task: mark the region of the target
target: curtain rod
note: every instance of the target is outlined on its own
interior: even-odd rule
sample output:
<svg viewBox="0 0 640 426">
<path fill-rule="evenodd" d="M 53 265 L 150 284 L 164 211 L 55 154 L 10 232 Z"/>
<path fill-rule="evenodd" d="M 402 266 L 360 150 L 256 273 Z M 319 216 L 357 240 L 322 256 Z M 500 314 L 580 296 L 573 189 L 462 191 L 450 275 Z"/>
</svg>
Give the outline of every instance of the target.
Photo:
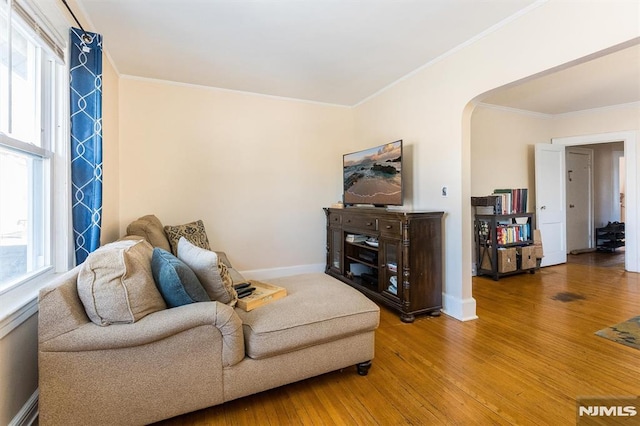
<svg viewBox="0 0 640 426">
<path fill-rule="evenodd" d="M 66 0 L 61 0 L 79 27 L 83 32 L 86 32 L 73 12 L 68 4 Z"/>
</svg>

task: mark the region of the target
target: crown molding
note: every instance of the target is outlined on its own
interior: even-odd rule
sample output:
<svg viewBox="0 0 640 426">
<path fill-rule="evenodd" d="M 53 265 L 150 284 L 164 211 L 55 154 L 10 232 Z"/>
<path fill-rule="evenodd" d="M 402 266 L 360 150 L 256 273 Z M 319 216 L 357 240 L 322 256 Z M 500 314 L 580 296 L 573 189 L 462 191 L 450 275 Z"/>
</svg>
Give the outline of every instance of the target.
<svg viewBox="0 0 640 426">
<path fill-rule="evenodd" d="M 616 110 L 623 109 L 640 108 L 640 101 L 631 102 L 622 104 L 611 105 L 607 106 L 589 109 L 573 111 L 553 115 L 553 119 L 563 118 L 573 116 L 586 115 L 591 114 L 595 112 L 603 112 Z"/>
<path fill-rule="evenodd" d="M 303 99 L 272 95 L 264 94 L 253 92 L 215 87 L 211 86 L 180 82 L 175 81 L 143 77 L 125 74 L 121 74 L 120 77 L 124 79 L 139 81 L 144 81 L 153 83 L 169 85 L 183 87 L 187 87 L 213 91 L 239 94 L 243 95 L 267 98 L 270 99 L 283 101 L 303 103 L 334 108 L 336 107 L 346 109 L 351 109 L 352 107 L 345 105 L 322 102 Z"/>
<path fill-rule="evenodd" d="M 559 119 L 573 116 L 588 115 L 599 112 L 612 111 L 622 109 L 640 108 L 640 101 L 636 101 L 634 102 L 626 103 L 594 108 L 574 111 L 564 113 L 552 114 L 543 113 L 527 110 L 492 104 L 480 102 L 473 103 L 475 106 L 517 114 L 530 116 L 543 119 Z"/>
<path fill-rule="evenodd" d="M 510 113 L 529 116 L 542 119 L 552 119 L 556 117 L 552 114 L 549 114 L 526 110 L 510 107 L 480 102 L 475 103 L 476 106 Z"/>
</svg>

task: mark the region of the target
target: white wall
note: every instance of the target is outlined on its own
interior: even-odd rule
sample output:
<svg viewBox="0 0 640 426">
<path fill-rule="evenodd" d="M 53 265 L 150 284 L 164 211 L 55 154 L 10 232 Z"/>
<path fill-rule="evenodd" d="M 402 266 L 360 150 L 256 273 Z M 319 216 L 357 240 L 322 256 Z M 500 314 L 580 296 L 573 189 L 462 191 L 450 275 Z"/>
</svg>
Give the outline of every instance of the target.
<svg viewBox="0 0 640 426">
<path fill-rule="evenodd" d="M 551 131 L 554 137 L 567 137 L 579 135 L 599 134 L 613 131 L 640 130 L 640 103 L 633 103 L 624 105 L 565 114 L 555 116 L 552 122 Z"/>
<path fill-rule="evenodd" d="M 495 108 L 482 106 L 475 107 L 471 120 L 471 196 L 485 196 L 491 194 L 495 188 L 529 188 L 528 211 L 533 211 L 535 198 L 534 147 L 535 143 L 549 143 L 551 138 L 551 126 L 552 118 L 548 116 Z"/>
<path fill-rule="evenodd" d="M 322 270 L 326 257 L 326 221 L 322 208 L 341 199 L 341 154 L 352 151 L 353 129 L 352 111 L 347 108 L 148 80 L 125 78 L 120 80 L 120 231 L 124 232 L 127 224 L 141 215 L 153 213 L 166 225 L 175 225 L 203 219 L 212 248 L 225 251 L 237 269 L 253 270 L 307 266 Z"/>
<path fill-rule="evenodd" d="M 0 339 L 0 425 L 8 425 L 23 407 L 29 399 L 38 389 L 37 346 L 37 330 L 38 318 L 34 315 Z"/>
<path fill-rule="evenodd" d="M 612 46 L 640 36 L 637 18 L 637 5 L 633 2 L 580 2 L 548 1 L 494 32 L 404 79 L 356 108 L 356 133 L 360 146 L 373 140 L 388 139 L 389 135 L 409 141 L 413 147 L 413 207 L 445 211 L 445 262 L 444 311 L 459 319 L 475 319 L 475 303 L 471 289 L 471 257 L 472 231 L 468 219 L 471 213 L 469 199 L 471 195 L 469 110 L 467 106 L 471 100 L 493 89 L 557 67 Z M 449 186 L 450 195 L 447 199 L 440 196 L 440 187 Z"/>
<path fill-rule="evenodd" d="M 119 135 L 119 76 L 106 55 L 103 55 L 103 74 L 102 78 L 103 96 L 103 198 L 101 234 L 101 243 L 113 241 L 119 237 L 120 213 L 120 196 L 119 192 L 120 184 L 119 148 L 120 144 Z"/>
</svg>

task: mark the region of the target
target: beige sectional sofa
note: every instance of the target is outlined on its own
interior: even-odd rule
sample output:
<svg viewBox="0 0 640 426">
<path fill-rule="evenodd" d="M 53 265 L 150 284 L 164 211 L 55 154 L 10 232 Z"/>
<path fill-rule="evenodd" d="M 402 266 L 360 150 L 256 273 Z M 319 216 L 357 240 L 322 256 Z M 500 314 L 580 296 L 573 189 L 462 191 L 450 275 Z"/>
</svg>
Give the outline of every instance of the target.
<svg viewBox="0 0 640 426">
<path fill-rule="evenodd" d="M 379 319 L 379 307 L 350 287 L 322 273 L 293 276 L 267 281 L 287 289 L 287 296 L 248 312 L 218 301 L 197 302 L 178 307 L 158 309 L 126 324 L 112 323 L 103 327 L 91 321 L 78 291 L 78 280 L 84 265 L 80 265 L 40 292 L 39 305 L 39 421 L 41 425 L 142 425 L 211 406 L 356 364 L 358 374 L 366 374 L 374 354 L 374 338 Z M 232 276 L 239 277 L 221 252 Z M 149 235 L 138 235 L 149 241 Z"/>
</svg>

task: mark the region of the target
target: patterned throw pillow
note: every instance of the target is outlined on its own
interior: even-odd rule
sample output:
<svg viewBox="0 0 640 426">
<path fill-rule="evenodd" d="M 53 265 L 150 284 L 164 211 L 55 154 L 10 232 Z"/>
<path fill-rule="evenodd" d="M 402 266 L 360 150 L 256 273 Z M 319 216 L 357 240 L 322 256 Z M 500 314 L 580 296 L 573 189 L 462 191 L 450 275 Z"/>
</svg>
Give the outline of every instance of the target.
<svg viewBox="0 0 640 426">
<path fill-rule="evenodd" d="M 174 255 L 177 255 L 178 243 L 181 237 L 185 237 L 190 242 L 198 247 L 208 250 L 210 250 L 209 242 L 206 233 L 203 221 L 201 219 L 196 221 L 182 225 L 172 226 L 165 226 L 164 229 L 171 246 L 171 250 Z"/>
<path fill-rule="evenodd" d="M 178 247 L 178 258 L 191 268 L 211 299 L 234 307 L 237 301 L 237 293 L 234 288 L 232 278 L 226 265 L 222 262 L 217 253 L 212 251 L 203 249 L 192 244 L 184 237 L 179 240 Z"/>
</svg>

